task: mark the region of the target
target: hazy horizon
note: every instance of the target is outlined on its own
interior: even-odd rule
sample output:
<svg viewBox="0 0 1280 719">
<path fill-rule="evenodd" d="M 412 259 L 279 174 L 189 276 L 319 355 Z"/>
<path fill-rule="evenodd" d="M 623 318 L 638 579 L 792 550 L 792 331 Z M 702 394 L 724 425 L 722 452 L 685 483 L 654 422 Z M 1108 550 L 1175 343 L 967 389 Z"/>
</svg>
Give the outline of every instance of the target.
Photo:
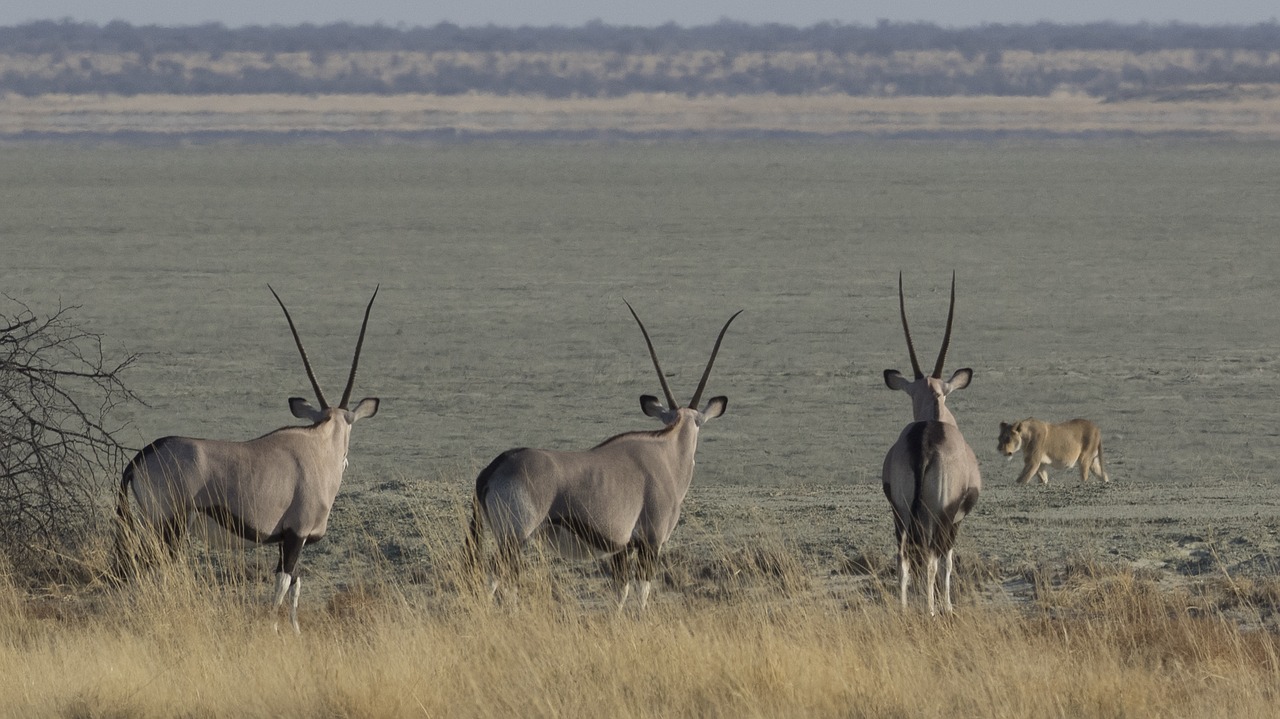
<svg viewBox="0 0 1280 719">
<path fill-rule="evenodd" d="M 725 19 L 753 24 L 776 23 L 803 27 L 827 21 L 871 26 L 881 20 L 900 22 L 925 21 L 943 26 L 966 27 L 988 24 L 1031 24 L 1042 21 L 1071 25 L 1095 22 L 1219 25 L 1249 25 L 1277 20 L 1276 4 L 1259 0 L 1226 0 L 1212 4 L 1187 0 L 1159 3 L 1148 0 L 1083 0 L 1072 5 L 1039 1 L 987 0 L 952 6 L 916 0 L 872 0 L 855 4 L 833 0 L 797 0 L 784 4 L 754 0 L 716 0 L 699 4 L 662 0 L 642 4 L 608 1 L 554 0 L 533 6 L 508 0 L 467 0 L 422 4 L 404 0 L 367 0 L 361 4 L 332 0 L 278 0 L 269 4 L 254 0 L 226 0 L 216 3 L 175 3 L 158 0 L 10 0 L 0 5 L 0 25 L 10 26 L 38 20 L 69 20 L 104 24 L 118 19 L 136 25 L 188 26 L 214 22 L 229 26 L 323 24 L 346 22 L 362 25 L 431 26 L 447 21 L 464 26 L 580 26 L 596 20 L 611 25 L 657 26 L 672 22 L 682 26 L 708 25 Z"/>
</svg>

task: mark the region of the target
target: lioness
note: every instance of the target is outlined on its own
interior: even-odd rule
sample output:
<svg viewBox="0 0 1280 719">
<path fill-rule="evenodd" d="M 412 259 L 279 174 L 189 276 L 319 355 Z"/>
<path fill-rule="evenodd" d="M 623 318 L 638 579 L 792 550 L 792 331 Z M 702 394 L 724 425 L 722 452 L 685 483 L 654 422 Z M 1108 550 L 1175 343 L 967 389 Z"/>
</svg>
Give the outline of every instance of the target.
<svg viewBox="0 0 1280 719">
<path fill-rule="evenodd" d="M 1024 468 L 1016 483 L 1025 484 L 1034 475 L 1038 475 L 1041 484 L 1048 484 L 1047 467 L 1070 468 L 1079 464 L 1082 482 L 1087 481 L 1091 470 L 1100 476 L 1105 483 L 1110 480 L 1102 464 L 1102 447 L 1100 430 L 1092 421 L 1079 418 L 1056 424 L 1050 424 L 1034 418 L 1029 418 L 1010 424 L 1001 421 L 998 450 L 1008 459 L 1021 448 L 1024 458 Z"/>
</svg>

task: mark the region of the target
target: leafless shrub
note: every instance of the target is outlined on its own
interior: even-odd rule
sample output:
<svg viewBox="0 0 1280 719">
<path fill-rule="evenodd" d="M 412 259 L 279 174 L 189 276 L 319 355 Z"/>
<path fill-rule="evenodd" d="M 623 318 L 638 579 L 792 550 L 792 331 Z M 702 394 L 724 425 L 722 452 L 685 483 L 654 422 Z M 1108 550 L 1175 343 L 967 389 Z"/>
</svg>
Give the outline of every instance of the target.
<svg viewBox="0 0 1280 719">
<path fill-rule="evenodd" d="M 66 557 L 99 524 L 102 513 L 96 504 L 104 479 L 119 471 L 127 449 L 114 438 L 120 427 L 109 425 L 109 416 L 122 404 L 139 399 L 122 382 L 121 375 L 137 358 L 130 354 L 117 363 L 106 357 L 101 336 L 84 328 L 72 315 L 77 307 L 61 307 L 43 318 L 19 301 L 5 295 L 8 307 L 0 308 L 0 550 L 17 573 L 32 578 L 70 569 Z"/>
</svg>

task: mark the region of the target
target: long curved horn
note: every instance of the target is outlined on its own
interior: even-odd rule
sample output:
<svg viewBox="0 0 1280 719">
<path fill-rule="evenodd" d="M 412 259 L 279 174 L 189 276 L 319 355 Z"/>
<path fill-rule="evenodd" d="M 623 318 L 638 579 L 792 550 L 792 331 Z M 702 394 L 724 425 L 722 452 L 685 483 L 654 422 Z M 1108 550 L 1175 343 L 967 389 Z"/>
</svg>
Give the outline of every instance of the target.
<svg viewBox="0 0 1280 719">
<path fill-rule="evenodd" d="M 920 368 L 910 333 L 905 310 L 905 302 L 904 298 L 902 273 L 900 271 L 899 280 L 899 289 L 900 309 L 901 319 L 908 348 L 915 379 L 919 379 L 924 376 Z"/>
<path fill-rule="evenodd" d="M 339 405 L 340 408 L 346 409 L 349 402 L 355 379 L 360 355 L 371 308 L 374 301 L 380 288 L 380 284 L 375 287 L 375 291 L 367 306 L 354 355 L 348 380 Z"/>
<path fill-rule="evenodd" d="M 952 331 L 952 324 L 954 315 L 955 295 L 955 273 L 953 270 L 953 275 L 951 287 L 950 305 L 945 333 L 943 341 L 932 376 L 939 379 L 941 378 L 946 355 L 948 349 Z"/>
<path fill-rule="evenodd" d="M 713 365 L 721 345 L 722 340 L 729 326 L 732 322 L 743 310 L 739 310 L 728 319 L 719 334 L 714 346 L 709 360 L 695 392 L 688 406 L 691 408 L 696 409 L 706 385 Z"/>
<path fill-rule="evenodd" d="M 286 307 L 272 287 L 268 285 L 269 289 L 283 310 L 304 364 L 305 369 L 318 401 L 322 409 L 327 409 L 329 406 L 323 394 L 315 376 L 302 343 L 290 314 Z"/>
<path fill-rule="evenodd" d="M 648 333 L 642 322 L 630 304 L 624 298 L 624 302 L 637 322 L 644 336 L 653 363 L 657 372 L 667 403 L 668 409 L 675 409 L 676 405 L 676 401 L 663 372 Z"/>
</svg>

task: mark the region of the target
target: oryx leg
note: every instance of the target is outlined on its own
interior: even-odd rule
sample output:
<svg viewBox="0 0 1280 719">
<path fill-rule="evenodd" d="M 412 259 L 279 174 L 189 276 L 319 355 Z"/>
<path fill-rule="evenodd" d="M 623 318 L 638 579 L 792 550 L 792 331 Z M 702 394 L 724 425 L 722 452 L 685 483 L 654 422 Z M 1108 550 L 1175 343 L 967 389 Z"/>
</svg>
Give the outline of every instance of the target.
<svg viewBox="0 0 1280 719">
<path fill-rule="evenodd" d="M 306 539 L 288 531 L 281 542 L 280 557 L 277 569 L 277 579 L 273 602 L 274 615 L 273 628 L 278 633 L 278 614 L 287 592 L 290 596 L 290 622 L 295 633 L 300 633 L 297 612 L 300 593 L 300 580 L 297 575 L 297 564 Z"/>
<path fill-rule="evenodd" d="M 163 541 L 166 546 L 170 559 L 176 558 L 179 545 L 182 539 L 185 528 L 189 519 L 186 515 L 175 515 L 164 521 L 162 528 L 162 533 Z"/>
<path fill-rule="evenodd" d="M 490 578 L 490 596 L 492 600 L 498 598 L 498 592 L 502 584 L 508 584 L 507 594 L 514 600 L 517 595 L 516 582 L 520 573 L 522 560 L 521 541 L 511 537 L 502 537 L 497 540 L 498 548 L 493 569 Z"/>
<path fill-rule="evenodd" d="M 631 583 L 631 574 L 632 568 L 629 556 L 631 547 L 625 547 L 608 558 L 613 586 L 617 594 L 617 610 L 620 614 L 630 593 Z"/>
<path fill-rule="evenodd" d="M 953 613 L 954 609 L 951 597 L 951 582 L 954 565 L 954 549 L 949 549 L 945 555 L 944 578 L 943 587 L 943 605 L 944 613 L 949 614 Z"/>
<path fill-rule="evenodd" d="M 637 558 L 639 582 L 639 598 L 641 611 L 646 608 L 649 594 L 651 589 L 651 583 L 657 572 L 658 547 L 647 542 L 639 542 L 637 549 Z"/>
<path fill-rule="evenodd" d="M 910 555 L 905 531 L 899 530 L 899 552 L 898 550 L 900 603 L 903 610 L 907 609 L 907 594 L 910 581 L 911 567 L 911 555 Z"/>
<path fill-rule="evenodd" d="M 927 588 L 927 605 L 930 616 L 936 616 L 936 601 L 935 597 L 936 581 L 939 568 L 939 556 L 931 549 L 928 553 L 926 563 L 926 574 L 925 581 Z"/>
</svg>

